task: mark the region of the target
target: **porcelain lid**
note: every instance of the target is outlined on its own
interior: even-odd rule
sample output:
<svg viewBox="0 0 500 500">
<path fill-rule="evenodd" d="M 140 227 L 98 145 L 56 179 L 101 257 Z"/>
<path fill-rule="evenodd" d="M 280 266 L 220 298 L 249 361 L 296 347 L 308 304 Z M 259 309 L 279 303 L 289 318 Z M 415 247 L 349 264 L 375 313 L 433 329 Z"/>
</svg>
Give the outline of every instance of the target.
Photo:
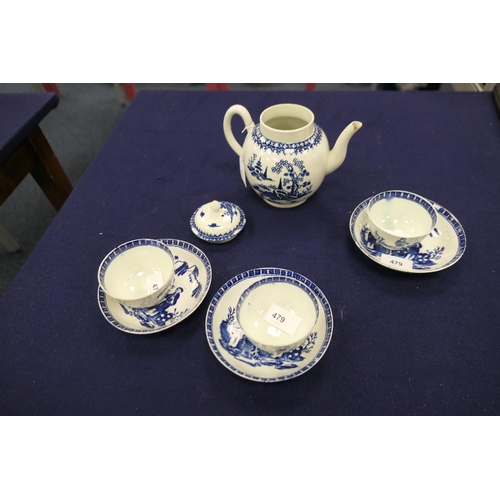
<svg viewBox="0 0 500 500">
<path fill-rule="evenodd" d="M 222 243 L 232 240 L 243 228 L 246 222 L 245 214 L 238 206 L 229 202 L 215 200 L 202 206 L 193 213 L 190 222 L 191 228 L 194 234 L 201 239 L 213 243 Z"/>
</svg>

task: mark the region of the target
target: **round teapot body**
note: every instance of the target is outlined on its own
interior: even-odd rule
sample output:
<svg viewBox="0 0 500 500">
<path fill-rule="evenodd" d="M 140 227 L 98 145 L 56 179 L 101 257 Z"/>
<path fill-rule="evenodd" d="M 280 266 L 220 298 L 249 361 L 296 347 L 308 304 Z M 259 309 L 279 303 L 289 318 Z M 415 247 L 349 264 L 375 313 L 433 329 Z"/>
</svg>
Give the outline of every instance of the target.
<svg viewBox="0 0 500 500">
<path fill-rule="evenodd" d="M 312 133 L 308 138 L 295 142 L 280 142 L 264 136 L 261 129 L 261 124 L 256 124 L 246 138 L 243 147 L 242 161 L 244 165 L 246 178 L 251 187 L 264 201 L 273 206 L 281 208 L 289 208 L 298 206 L 315 193 L 320 186 L 327 172 L 329 145 L 326 136 L 321 128 L 313 123 L 311 129 Z"/>
</svg>

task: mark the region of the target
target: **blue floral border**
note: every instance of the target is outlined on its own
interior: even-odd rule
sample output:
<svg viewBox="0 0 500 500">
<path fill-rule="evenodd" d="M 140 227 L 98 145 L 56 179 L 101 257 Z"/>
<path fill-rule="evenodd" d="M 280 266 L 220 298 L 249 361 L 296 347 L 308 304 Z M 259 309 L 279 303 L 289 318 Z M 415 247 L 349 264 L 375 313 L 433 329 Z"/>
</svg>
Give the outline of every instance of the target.
<svg viewBox="0 0 500 500">
<path fill-rule="evenodd" d="M 321 128 L 314 123 L 314 131 L 310 138 L 303 141 L 292 143 L 285 143 L 273 141 L 265 137 L 260 130 L 260 126 L 258 123 L 254 128 L 251 136 L 254 143 L 261 149 L 278 154 L 286 155 L 290 149 L 294 155 L 307 151 L 317 146 L 323 138 L 323 132 Z"/>
<path fill-rule="evenodd" d="M 406 199 L 414 201 L 424 208 L 432 219 L 433 224 L 437 224 L 437 210 L 434 205 L 435 205 L 428 200 L 416 194 L 407 191 L 395 190 L 391 190 L 380 193 L 369 200 L 368 204 L 371 203 L 375 203 L 380 200 L 385 199 L 398 198 L 402 199 Z"/>
</svg>

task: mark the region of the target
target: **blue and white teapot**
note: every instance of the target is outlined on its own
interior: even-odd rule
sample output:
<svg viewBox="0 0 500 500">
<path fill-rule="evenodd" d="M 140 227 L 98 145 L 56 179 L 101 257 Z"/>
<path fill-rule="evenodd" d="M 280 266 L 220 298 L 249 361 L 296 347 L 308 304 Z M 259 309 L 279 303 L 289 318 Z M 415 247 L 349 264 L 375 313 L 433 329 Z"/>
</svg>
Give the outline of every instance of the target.
<svg viewBox="0 0 500 500">
<path fill-rule="evenodd" d="M 344 129 L 331 150 L 326 136 L 322 129 L 314 123 L 314 114 L 306 107 L 295 104 L 279 104 L 265 109 L 260 116 L 259 124 L 255 125 L 247 109 L 240 105 L 233 105 L 226 112 L 223 123 L 224 134 L 229 144 L 239 157 L 243 180 L 248 182 L 257 194 L 270 205 L 281 208 L 297 207 L 318 190 L 326 175 L 337 169 L 343 162 L 346 156 L 347 146 L 351 138 L 362 126 L 362 122 L 354 121 Z M 244 122 L 247 133 L 242 147 L 236 140 L 231 129 L 231 120 L 234 114 L 240 115 Z"/>
</svg>

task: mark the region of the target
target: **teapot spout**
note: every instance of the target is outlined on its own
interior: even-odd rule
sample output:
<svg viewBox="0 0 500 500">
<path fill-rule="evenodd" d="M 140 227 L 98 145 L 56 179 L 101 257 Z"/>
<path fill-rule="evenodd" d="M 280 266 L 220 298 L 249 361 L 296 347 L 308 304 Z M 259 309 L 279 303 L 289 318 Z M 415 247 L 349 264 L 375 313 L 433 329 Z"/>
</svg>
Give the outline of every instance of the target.
<svg viewBox="0 0 500 500">
<path fill-rule="evenodd" d="M 362 123 L 358 121 L 353 121 L 344 129 L 338 138 L 334 146 L 329 153 L 326 173 L 329 174 L 337 169 L 344 161 L 346 156 L 348 143 L 354 134 L 362 127 Z"/>
</svg>

